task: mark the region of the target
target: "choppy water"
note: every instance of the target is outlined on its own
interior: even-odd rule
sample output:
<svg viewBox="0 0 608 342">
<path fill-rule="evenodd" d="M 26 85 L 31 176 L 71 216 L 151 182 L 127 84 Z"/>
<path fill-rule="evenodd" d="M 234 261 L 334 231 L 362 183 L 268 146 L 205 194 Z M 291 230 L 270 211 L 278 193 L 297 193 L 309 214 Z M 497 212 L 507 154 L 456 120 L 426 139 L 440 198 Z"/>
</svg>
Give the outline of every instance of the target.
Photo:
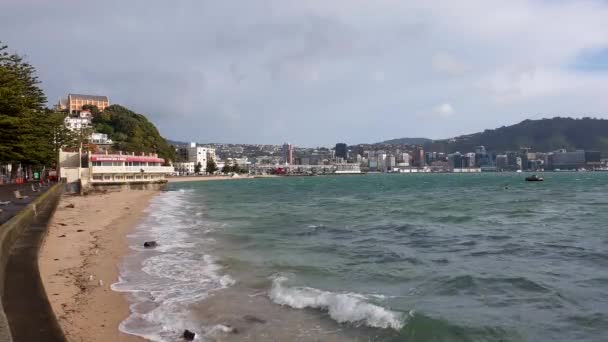
<svg viewBox="0 0 608 342">
<path fill-rule="evenodd" d="M 179 341 L 184 328 L 196 331 L 200 341 L 608 341 L 608 173 L 553 173 L 545 175 L 545 182 L 525 183 L 521 174 L 487 174 L 467 175 L 441 174 L 340 176 L 239 180 L 170 184 L 170 189 L 154 199 L 144 221 L 130 238 L 134 250 L 123 265 L 121 282 L 113 285 L 114 290 L 131 292 L 133 315 L 122 324 L 121 330 L 157 341 Z M 151 238 L 161 245 L 153 252 L 137 247 Z"/>
</svg>

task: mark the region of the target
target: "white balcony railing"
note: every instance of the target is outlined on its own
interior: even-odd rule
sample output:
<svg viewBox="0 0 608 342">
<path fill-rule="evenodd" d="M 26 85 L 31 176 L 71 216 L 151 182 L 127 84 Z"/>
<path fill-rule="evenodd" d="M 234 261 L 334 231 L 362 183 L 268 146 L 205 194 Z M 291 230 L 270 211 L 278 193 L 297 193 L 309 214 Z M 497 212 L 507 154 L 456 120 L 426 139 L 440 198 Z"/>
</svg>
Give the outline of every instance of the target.
<svg viewBox="0 0 608 342">
<path fill-rule="evenodd" d="M 166 174 L 174 172 L 174 168 L 170 166 L 92 166 L 90 171 L 94 174 L 98 174 L 105 173 L 103 174 L 124 173 L 147 173 Z"/>
</svg>

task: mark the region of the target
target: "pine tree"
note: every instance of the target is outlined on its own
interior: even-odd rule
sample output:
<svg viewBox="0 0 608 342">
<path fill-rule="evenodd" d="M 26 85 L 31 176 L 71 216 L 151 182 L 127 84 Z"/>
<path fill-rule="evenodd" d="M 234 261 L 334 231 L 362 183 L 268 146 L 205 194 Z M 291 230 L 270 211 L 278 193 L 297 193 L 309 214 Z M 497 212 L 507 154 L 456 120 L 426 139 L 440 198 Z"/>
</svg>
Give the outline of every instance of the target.
<svg viewBox="0 0 608 342">
<path fill-rule="evenodd" d="M 217 165 L 214 159 L 210 158 L 207 160 L 206 171 L 209 174 L 214 174 L 218 169 Z"/>
</svg>

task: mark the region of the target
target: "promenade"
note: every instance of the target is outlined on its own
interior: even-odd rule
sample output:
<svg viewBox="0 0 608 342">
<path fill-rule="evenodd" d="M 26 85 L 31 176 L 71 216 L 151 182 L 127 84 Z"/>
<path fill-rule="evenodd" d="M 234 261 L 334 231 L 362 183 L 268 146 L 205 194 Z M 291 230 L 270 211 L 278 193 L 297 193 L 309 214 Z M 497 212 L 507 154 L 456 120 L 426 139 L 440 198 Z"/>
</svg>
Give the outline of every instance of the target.
<svg viewBox="0 0 608 342">
<path fill-rule="evenodd" d="M 0 224 L 5 223 L 21 210 L 50 188 L 50 186 L 39 187 L 38 183 L 27 183 L 23 184 L 6 184 L 0 185 L 0 202 L 5 202 L 10 201 L 10 203 L 5 205 L 0 205 Z M 14 195 L 14 190 L 18 190 L 22 196 L 27 196 L 27 199 L 16 199 Z M 32 191 L 32 184 L 35 184 L 35 190 L 41 189 L 36 192 Z"/>
</svg>

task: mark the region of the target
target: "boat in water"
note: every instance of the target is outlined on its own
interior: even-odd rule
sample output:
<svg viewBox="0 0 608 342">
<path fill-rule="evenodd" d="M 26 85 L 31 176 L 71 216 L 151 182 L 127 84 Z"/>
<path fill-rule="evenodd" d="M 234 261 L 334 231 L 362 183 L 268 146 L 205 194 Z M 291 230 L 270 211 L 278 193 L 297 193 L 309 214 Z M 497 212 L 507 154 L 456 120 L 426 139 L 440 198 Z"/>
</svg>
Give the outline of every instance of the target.
<svg viewBox="0 0 608 342">
<path fill-rule="evenodd" d="M 530 176 L 525 178 L 525 181 L 544 181 L 544 178 L 536 175 L 532 175 Z"/>
</svg>

